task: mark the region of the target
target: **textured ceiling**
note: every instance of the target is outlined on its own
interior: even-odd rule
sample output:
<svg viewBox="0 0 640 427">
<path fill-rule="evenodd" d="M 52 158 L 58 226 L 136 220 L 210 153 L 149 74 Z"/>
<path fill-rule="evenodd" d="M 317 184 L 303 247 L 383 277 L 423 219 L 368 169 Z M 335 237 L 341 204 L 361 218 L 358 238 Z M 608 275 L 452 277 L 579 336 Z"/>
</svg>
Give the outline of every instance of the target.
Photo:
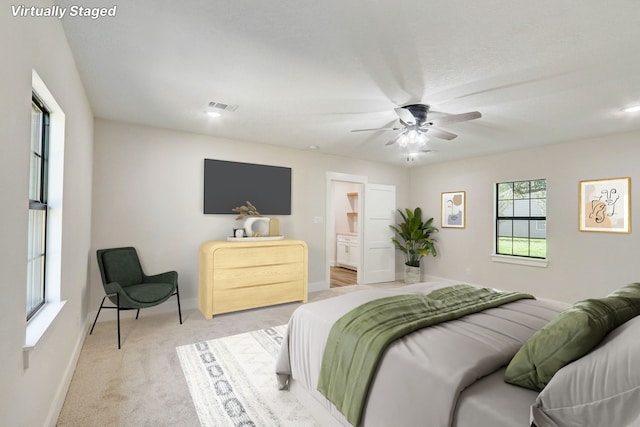
<svg viewBox="0 0 640 427">
<path fill-rule="evenodd" d="M 351 129 L 372 128 L 398 124 L 393 108 L 412 103 L 430 103 L 435 116 L 479 110 L 483 118 L 441 127 L 460 136 L 450 142 L 433 138 L 429 143 L 433 152 L 421 154 L 412 166 L 640 129 L 640 116 L 620 112 L 623 107 L 640 102 L 640 1 L 618 0 L 612 3 L 592 0 L 544 0 L 517 3 L 511 0 L 321 1 L 196 0 L 178 1 L 138 0 L 117 3 L 117 16 L 95 19 L 66 16 L 62 22 L 96 117 L 248 141 L 303 149 L 316 144 L 322 152 L 403 165 L 406 157 L 399 148 L 384 146 L 396 133 L 388 131 L 351 133 Z M 204 114 L 210 100 L 237 105 L 238 109 L 213 120 Z M 85 0 L 83 6 L 105 6 L 104 2 Z M 73 0 L 58 0 L 59 6 L 73 6 Z"/>
</svg>

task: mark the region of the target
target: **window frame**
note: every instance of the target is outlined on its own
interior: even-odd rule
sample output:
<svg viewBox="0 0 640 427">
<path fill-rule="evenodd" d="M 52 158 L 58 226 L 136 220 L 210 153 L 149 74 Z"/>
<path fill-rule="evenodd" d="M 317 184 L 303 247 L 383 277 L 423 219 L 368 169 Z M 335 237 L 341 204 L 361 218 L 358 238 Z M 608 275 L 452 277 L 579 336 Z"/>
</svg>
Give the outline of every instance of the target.
<svg viewBox="0 0 640 427">
<path fill-rule="evenodd" d="M 44 306 L 46 302 L 46 275 L 47 253 L 48 204 L 48 180 L 50 111 L 34 91 L 32 94 L 32 108 L 39 110 L 43 116 L 38 124 L 39 128 L 37 147 L 34 146 L 34 121 L 31 122 L 31 133 L 30 146 L 31 157 L 30 161 L 29 212 L 27 269 L 30 270 L 35 259 L 42 257 L 42 262 L 37 279 L 31 274 L 27 273 L 26 321 L 31 320 Z M 35 251 L 32 244 L 34 240 L 33 234 L 36 229 L 41 236 L 41 254 L 34 256 Z M 33 211 L 44 211 L 44 217 L 41 224 L 37 224 L 31 213 Z M 36 297 L 34 296 L 36 288 L 40 294 Z M 39 158 L 38 162 L 34 165 L 34 158 Z M 33 280 L 40 280 L 38 284 L 34 284 Z M 34 184 L 37 191 L 33 194 Z"/>
<path fill-rule="evenodd" d="M 548 197 L 546 190 L 547 178 L 537 178 L 496 182 L 494 188 L 495 193 L 494 214 L 494 252 L 492 257 L 493 261 L 542 267 L 547 267 L 547 257 L 546 244 L 547 238 L 546 233 L 547 213 L 546 208 Z M 505 220 L 512 221 L 527 221 L 527 237 L 529 248 L 529 255 L 515 254 L 505 254 L 499 252 L 500 226 L 500 222 Z M 528 183 L 529 187 L 528 197 L 524 199 L 518 199 L 513 194 L 514 208 L 515 209 L 515 200 L 528 200 L 529 204 L 529 211 L 527 216 L 517 215 L 515 211 L 509 216 L 501 215 L 500 206 L 501 201 L 500 196 L 499 189 L 501 185 L 508 184 L 515 188 L 517 183 Z M 545 221 L 545 257 L 531 256 L 531 227 L 538 221 Z M 536 215 L 532 215 L 530 203 L 536 198 L 531 198 L 531 184 L 536 181 L 545 181 L 545 209 L 544 216 Z M 514 232 L 512 228 L 512 237 L 514 237 Z"/>
</svg>

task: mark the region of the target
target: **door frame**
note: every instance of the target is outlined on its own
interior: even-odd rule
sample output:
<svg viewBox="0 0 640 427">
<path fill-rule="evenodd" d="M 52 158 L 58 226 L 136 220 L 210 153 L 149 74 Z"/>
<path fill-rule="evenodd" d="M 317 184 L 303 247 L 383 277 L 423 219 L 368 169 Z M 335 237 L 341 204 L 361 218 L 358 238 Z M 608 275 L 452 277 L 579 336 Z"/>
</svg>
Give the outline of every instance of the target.
<svg viewBox="0 0 640 427">
<path fill-rule="evenodd" d="M 357 284 L 362 283 L 363 277 L 363 216 L 362 218 L 364 203 L 363 204 L 365 186 L 368 182 L 368 177 L 364 176 L 340 173 L 336 172 L 326 172 L 326 182 L 325 243 L 326 252 L 325 255 L 325 273 L 327 288 L 330 288 L 330 274 L 332 251 L 335 244 L 335 226 L 333 204 L 333 188 L 332 184 L 334 181 L 360 184 L 362 190 L 359 195 L 358 200 L 358 219 L 357 223 L 358 243 L 358 251 L 359 253 L 357 271 Z"/>
</svg>

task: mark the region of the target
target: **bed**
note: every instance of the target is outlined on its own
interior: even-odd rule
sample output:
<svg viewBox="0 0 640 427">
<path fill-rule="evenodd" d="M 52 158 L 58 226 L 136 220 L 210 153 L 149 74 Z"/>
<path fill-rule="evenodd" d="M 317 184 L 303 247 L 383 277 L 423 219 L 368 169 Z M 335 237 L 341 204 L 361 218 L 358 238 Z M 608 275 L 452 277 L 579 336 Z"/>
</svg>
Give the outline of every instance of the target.
<svg viewBox="0 0 640 427">
<path fill-rule="evenodd" d="M 633 299 L 625 293 L 624 303 L 633 307 L 615 326 L 606 324 L 613 331 L 583 356 L 559 369 L 541 391 L 505 383 L 505 368 L 512 370 L 513 360 L 539 341 L 538 335 L 574 308 L 562 302 L 540 299 L 522 299 L 413 332 L 393 342 L 383 354 L 370 386 L 359 424 L 366 427 L 427 425 L 449 427 L 485 426 L 506 427 L 536 425 L 540 427 L 581 425 L 640 425 L 640 368 L 640 321 L 630 313 L 640 312 L 640 285 L 635 283 Z M 317 390 L 324 350 L 333 324 L 351 310 L 368 302 L 393 295 L 424 295 L 451 285 L 451 283 L 429 282 L 395 288 L 360 291 L 300 306 L 293 314 L 276 365 L 276 371 L 279 387 L 295 394 L 323 425 L 351 425 L 340 411 Z M 568 341 L 564 338 L 555 336 L 556 341 Z"/>
</svg>

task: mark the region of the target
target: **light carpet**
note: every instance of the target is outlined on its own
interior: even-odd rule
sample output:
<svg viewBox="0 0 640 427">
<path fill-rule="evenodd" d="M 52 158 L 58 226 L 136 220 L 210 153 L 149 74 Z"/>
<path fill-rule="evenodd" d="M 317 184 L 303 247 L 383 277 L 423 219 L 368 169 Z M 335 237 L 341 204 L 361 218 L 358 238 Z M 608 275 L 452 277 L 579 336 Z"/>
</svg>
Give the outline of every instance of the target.
<svg viewBox="0 0 640 427">
<path fill-rule="evenodd" d="M 290 392 L 278 390 L 275 373 L 275 364 L 287 325 L 274 327 L 178 347 L 176 348 L 183 371 L 202 426 L 255 426 L 259 427 L 282 426 L 315 426 L 319 425 L 297 399 Z"/>
</svg>

